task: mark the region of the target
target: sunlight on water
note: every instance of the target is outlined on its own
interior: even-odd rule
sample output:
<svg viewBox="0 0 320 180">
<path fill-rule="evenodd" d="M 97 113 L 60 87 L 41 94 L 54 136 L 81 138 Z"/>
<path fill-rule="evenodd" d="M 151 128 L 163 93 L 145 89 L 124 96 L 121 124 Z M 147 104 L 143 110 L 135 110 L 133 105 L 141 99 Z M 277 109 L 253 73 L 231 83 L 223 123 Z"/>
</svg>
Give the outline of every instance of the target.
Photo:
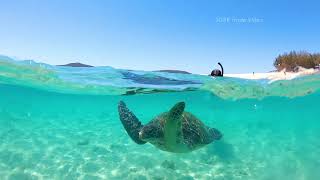
<svg viewBox="0 0 320 180">
<path fill-rule="evenodd" d="M 112 68 L 72 70 L 72 76 L 67 69 L 26 64 L 17 64 L 10 61 L 1 61 L 0 70 L 0 176 L 5 179 L 150 179 L 216 179 L 221 180 L 238 179 L 267 180 L 271 179 L 288 180 L 318 179 L 320 175 L 318 169 L 320 165 L 320 142 L 319 103 L 320 99 L 319 86 L 319 76 L 312 76 L 290 81 L 283 81 L 270 84 L 260 81 L 247 81 L 227 78 L 212 80 L 205 77 L 157 73 L 133 72 L 124 75 L 125 70 L 116 70 Z M 190 153 L 176 154 L 162 151 L 149 144 L 137 145 L 130 139 L 119 120 L 117 105 L 120 100 L 125 101 L 129 107 L 144 124 L 160 113 L 168 110 L 178 101 L 186 101 L 186 110 L 192 113 L 209 126 L 219 129 L 224 135 L 222 139 Z M 155 85 L 154 80 L 162 83 Z M 96 71 L 90 74 L 86 71 Z M 84 78 L 84 82 L 77 81 Z"/>
</svg>

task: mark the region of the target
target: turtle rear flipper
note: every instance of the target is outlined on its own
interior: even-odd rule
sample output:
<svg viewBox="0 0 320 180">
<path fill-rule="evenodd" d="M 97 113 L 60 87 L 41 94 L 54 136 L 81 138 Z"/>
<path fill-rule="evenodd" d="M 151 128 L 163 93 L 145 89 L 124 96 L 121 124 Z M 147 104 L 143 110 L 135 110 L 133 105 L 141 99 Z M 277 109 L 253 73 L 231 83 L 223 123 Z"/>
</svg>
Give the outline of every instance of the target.
<svg viewBox="0 0 320 180">
<path fill-rule="evenodd" d="M 223 136 L 221 132 L 218 130 L 214 128 L 209 128 L 209 132 L 210 136 L 214 139 L 212 140 L 220 140 L 222 137 Z"/>
<path fill-rule="evenodd" d="M 138 144 L 145 144 L 146 142 L 141 140 L 139 137 L 139 133 L 141 129 L 143 126 L 136 116 L 127 108 L 125 103 L 122 101 L 120 101 L 118 105 L 118 110 L 120 119 L 125 129 L 132 140 Z"/>
<path fill-rule="evenodd" d="M 223 136 L 221 132 L 218 130 L 214 128 L 206 127 L 207 129 L 207 133 L 203 136 L 202 143 L 205 144 L 209 144 L 213 142 L 213 141 L 220 140 L 222 137 Z"/>
</svg>

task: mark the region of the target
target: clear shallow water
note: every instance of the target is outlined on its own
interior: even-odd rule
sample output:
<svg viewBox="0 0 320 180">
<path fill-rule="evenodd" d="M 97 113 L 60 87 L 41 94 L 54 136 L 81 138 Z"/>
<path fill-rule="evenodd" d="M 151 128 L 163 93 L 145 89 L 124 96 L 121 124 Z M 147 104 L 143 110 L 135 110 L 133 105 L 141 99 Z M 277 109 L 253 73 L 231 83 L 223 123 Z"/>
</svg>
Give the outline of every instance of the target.
<svg viewBox="0 0 320 180">
<path fill-rule="evenodd" d="M 214 79 L 203 76 L 117 70 L 109 67 L 101 68 L 65 68 L 43 65 L 27 61 L 17 62 L 2 58 L 0 65 L 0 176 L 5 179 L 225 179 L 262 179 L 319 180 L 320 154 L 320 142 L 319 103 L 320 99 L 319 76 L 310 76 L 290 81 L 280 81 L 270 84 L 266 81 L 248 81 L 228 78 Z M 191 112 L 209 126 L 219 129 L 224 135 L 223 139 L 191 153 L 183 154 L 175 154 L 161 151 L 150 144 L 137 145 L 127 135 L 119 120 L 117 106 L 118 100 L 123 100 L 142 122 L 146 123 L 156 115 L 167 110 L 178 101 L 186 101 L 186 111 Z M 122 72 L 134 73 L 126 77 Z"/>
</svg>

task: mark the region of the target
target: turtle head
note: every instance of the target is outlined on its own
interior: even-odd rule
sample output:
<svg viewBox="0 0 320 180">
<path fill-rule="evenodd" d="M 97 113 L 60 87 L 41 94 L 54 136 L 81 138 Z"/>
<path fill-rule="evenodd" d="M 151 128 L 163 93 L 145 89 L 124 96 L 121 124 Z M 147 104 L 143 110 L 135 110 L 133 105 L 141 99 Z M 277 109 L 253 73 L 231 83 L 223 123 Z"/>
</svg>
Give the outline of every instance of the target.
<svg viewBox="0 0 320 180">
<path fill-rule="evenodd" d="M 161 138 L 163 137 L 163 132 L 159 126 L 152 124 L 150 124 L 145 126 L 140 130 L 139 134 L 139 138 L 144 141 L 149 142 L 156 142 Z"/>
</svg>

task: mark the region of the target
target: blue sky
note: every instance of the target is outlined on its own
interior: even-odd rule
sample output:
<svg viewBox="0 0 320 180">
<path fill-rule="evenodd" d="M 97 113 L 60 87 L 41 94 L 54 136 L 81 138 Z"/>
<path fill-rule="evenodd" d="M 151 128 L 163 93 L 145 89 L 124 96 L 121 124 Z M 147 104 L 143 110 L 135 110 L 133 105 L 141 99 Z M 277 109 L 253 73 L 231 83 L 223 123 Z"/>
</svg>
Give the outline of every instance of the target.
<svg viewBox="0 0 320 180">
<path fill-rule="evenodd" d="M 224 65 L 226 73 L 263 72 L 273 70 L 272 63 L 276 56 L 281 53 L 293 50 L 306 50 L 312 52 L 319 52 L 320 33 L 320 2 L 304 0 L 294 1 L 262 0 L 258 1 L 202 0 L 177 0 L 173 1 L 161 0 L 98 0 L 87 1 L 75 0 L 42 0 L 35 1 L 31 0 L 7 1 L 0 0 L 0 54 L 26 59 L 32 59 L 51 64 L 62 64 L 77 61 L 94 65 L 112 66 L 118 68 L 146 70 L 173 69 L 186 70 L 195 73 L 209 73 L 219 60 Z M 240 19 L 255 18 L 260 22 L 236 22 Z M 229 18 L 229 22 L 217 22 L 225 18 Z"/>
</svg>

